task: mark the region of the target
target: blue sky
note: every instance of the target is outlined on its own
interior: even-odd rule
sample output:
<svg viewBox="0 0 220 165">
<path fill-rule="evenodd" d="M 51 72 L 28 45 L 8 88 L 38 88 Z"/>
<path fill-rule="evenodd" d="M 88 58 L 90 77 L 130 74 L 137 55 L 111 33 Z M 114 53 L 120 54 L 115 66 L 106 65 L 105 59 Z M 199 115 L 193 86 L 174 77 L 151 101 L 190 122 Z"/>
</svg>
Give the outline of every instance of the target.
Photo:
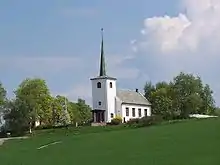
<svg viewBox="0 0 220 165">
<path fill-rule="evenodd" d="M 142 90 L 145 82 L 150 80 L 154 82 L 161 80 L 169 80 L 180 71 L 186 71 L 192 73 L 199 74 L 215 91 L 215 97 L 218 103 L 218 96 L 220 96 L 220 89 L 217 83 L 220 78 L 215 78 L 213 72 L 218 69 L 217 61 L 220 60 L 217 55 L 220 49 L 217 49 L 220 39 L 220 37 L 215 35 L 218 31 L 220 23 L 215 18 L 219 11 L 219 4 L 217 1 L 213 2 L 213 6 L 217 6 L 214 12 L 206 13 L 210 7 L 209 0 L 203 0 L 199 1 L 200 6 L 195 7 L 195 3 L 199 0 L 168 0 L 164 1 L 158 0 L 119 1 L 113 0 L 109 1 L 97 0 L 90 1 L 86 0 L 78 0 L 74 1 L 68 0 L 49 0 L 45 1 L 41 0 L 36 1 L 24 0 L 9 0 L 0 2 L 0 69 L 1 81 L 8 91 L 10 98 L 13 94 L 13 91 L 25 77 L 39 77 L 45 79 L 47 82 L 52 94 L 62 94 L 67 96 L 70 100 L 76 100 L 79 96 L 91 102 L 91 86 L 89 78 L 98 75 L 100 48 L 100 28 L 104 27 L 104 44 L 107 61 L 107 71 L 110 76 L 114 76 L 118 78 L 118 88 L 134 89 L 138 88 Z M 201 22 L 208 21 L 210 17 L 213 24 L 212 33 L 210 33 L 210 28 L 201 28 L 207 32 L 199 33 Z M 208 42 L 209 47 L 205 47 L 207 41 L 211 40 L 213 35 L 217 38 L 216 42 Z M 187 10 L 187 14 L 183 12 Z"/>
</svg>

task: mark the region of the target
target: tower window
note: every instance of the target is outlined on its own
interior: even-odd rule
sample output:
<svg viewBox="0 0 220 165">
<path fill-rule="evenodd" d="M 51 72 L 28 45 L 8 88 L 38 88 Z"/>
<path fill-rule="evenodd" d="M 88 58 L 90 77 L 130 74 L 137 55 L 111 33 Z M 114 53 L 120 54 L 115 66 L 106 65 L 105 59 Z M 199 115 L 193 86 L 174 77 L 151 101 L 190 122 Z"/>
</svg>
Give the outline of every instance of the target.
<svg viewBox="0 0 220 165">
<path fill-rule="evenodd" d="M 113 85 L 112 86 L 112 82 L 111 81 L 109 85 L 110 87 L 111 89 Z"/>
<path fill-rule="evenodd" d="M 101 105 L 101 101 L 99 101 L 98 104 Z"/>
<path fill-rule="evenodd" d="M 111 112 L 111 118 L 115 117 L 114 116 L 113 112 L 112 114 Z"/>
<path fill-rule="evenodd" d="M 97 88 L 101 88 L 101 82 L 98 82 L 97 84 Z"/>
</svg>

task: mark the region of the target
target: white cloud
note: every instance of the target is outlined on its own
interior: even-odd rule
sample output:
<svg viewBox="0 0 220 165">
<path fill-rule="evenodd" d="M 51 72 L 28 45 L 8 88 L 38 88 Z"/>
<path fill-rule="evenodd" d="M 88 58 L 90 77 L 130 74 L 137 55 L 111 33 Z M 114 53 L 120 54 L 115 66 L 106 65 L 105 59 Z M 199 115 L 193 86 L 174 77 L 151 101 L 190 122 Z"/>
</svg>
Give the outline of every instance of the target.
<svg viewBox="0 0 220 165">
<path fill-rule="evenodd" d="M 144 57 L 146 62 L 157 69 L 152 68 L 150 69 L 155 70 L 148 74 L 155 74 L 162 77 L 167 76 L 174 76 L 177 72 L 182 71 L 192 72 L 200 75 L 206 82 L 210 84 L 216 92 L 220 92 L 218 83 L 220 80 L 216 75 L 216 71 L 220 69 L 218 62 L 220 62 L 220 18 L 219 20 L 220 12 L 220 0 L 182 0 L 181 7 L 186 9 L 187 13 L 180 13 L 174 17 L 170 16 L 156 17 L 148 18 L 144 20 L 144 27 L 141 31 L 141 38 L 132 43 L 132 48 L 139 58 Z"/>
<path fill-rule="evenodd" d="M 217 18 L 220 16 L 220 1 L 214 0 L 185 0 L 183 4 L 187 10 L 187 15 L 181 13 L 176 17 L 172 17 L 168 16 L 148 18 L 144 20 L 144 28 L 141 32 L 145 40 L 139 43 L 140 48 L 146 48 L 150 47 L 156 49 L 162 53 L 175 53 L 178 51 L 184 51 L 197 52 L 201 49 L 204 44 L 208 44 L 207 49 L 214 52 L 216 50 L 216 46 L 219 46 L 220 36 L 219 31 L 220 23 L 220 19 Z M 212 46 L 210 48 L 208 46 Z"/>
</svg>

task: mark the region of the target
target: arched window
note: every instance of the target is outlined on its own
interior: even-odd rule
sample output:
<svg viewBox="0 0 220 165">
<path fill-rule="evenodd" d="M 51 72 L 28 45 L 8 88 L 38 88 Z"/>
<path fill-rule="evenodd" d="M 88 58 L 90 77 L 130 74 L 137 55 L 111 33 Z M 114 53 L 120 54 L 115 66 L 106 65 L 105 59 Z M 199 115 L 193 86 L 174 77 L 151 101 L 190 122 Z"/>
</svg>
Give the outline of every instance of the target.
<svg viewBox="0 0 220 165">
<path fill-rule="evenodd" d="M 112 86 L 112 82 L 111 81 L 109 85 L 110 87 L 111 89 L 113 85 Z"/>
<path fill-rule="evenodd" d="M 101 88 L 101 83 L 99 81 L 97 84 L 97 88 Z"/>
</svg>

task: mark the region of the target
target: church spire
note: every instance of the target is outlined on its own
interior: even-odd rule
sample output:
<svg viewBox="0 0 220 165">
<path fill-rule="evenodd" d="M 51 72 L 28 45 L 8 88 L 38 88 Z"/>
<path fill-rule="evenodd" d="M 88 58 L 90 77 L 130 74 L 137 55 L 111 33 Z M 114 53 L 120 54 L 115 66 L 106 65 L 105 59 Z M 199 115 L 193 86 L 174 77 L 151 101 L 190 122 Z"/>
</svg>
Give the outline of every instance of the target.
<svg viewBox="0 0 220 165">
<path fill-rule="evenodd" d="M 102 39 L 101 42 L 101 52 L 100 67 L 100 72 L 99 76 L 106 76 L 106 71 L 105 60 L 104 53 L 103 38 L 103 27 L 101 30 Z"/>
</svg>

